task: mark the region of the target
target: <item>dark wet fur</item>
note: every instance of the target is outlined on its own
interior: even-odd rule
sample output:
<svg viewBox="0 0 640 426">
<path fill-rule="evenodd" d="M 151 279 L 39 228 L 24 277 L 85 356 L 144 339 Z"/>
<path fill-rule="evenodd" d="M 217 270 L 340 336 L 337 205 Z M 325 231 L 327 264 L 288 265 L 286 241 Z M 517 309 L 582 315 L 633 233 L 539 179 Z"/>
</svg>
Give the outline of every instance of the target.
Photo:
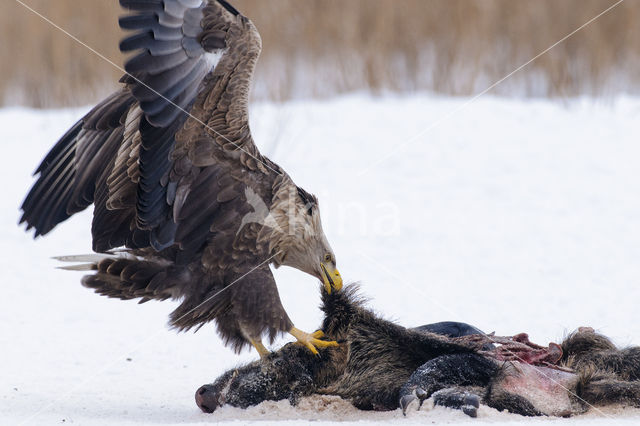
<svg viewBox="0 0 640 426">
<path fill-rule="evenodd" d="M 597 406 L 615 403 L 640 407 L 640 347 L 631 347 L 619 349 L 607 338 L 592 331 L 592 330 L 574 332 L 566 338 L 562 345 L 564 353 L 563 364 L 577 371 L 580 377 L 577 387 L 577 392 L 586 403 Z"/>
<path fill-rule="evenodd" d="M 460 401 L 471 392 L 477 396 L 482 403 L 501 411 L 505 410 L 517 414 L 528 416 L 545 415 L 526 396 L 514 393 L 503 384 L 508 374 L 514 374 L 514 370 L 505 368 L 507 364 L 488 358 L 472 354 L 446 355 L 430 361 L 417 369 L 401 390 L 401 404 L 404 411 L 409 403 L 417 400 L 420 405 L 424 399 L 434 396 L 435 405 L 442 405 L 452 408 L 460 408 L 475 418 L 475 410 L 471 407 L 462 408 Z M 583 413 L 593 406 L 602 406 L 612 404 L 620 404 L 628 406 L 640 406 L 640 347 L 632 347 L 619 349 L 606 337 L 586 328 L 577 331 L 568 336 L 562 344 L 563 354 L 559 366 L 573 370 L 576 378 L 568 390 L 571 410 L 567 415 Z M 439 393 L 447 396 L 437 398 Z"/>
<path fill-rule="evenodd" d="M 225 404 L 245 408 L 267 400 L 288 400 L 295 405 L 300 398 L 315 393 L 337 395 L 352 402 L 357 408 L 371 410 L 392 410 L 401 406 L 405 411 L 409 404 L 432 397 L 435 404 L 463 410 L 467 414 L 475 418 L 480 402 L 497 409 L 529 416 L 543 415 L 526 396 L 513 393 L 502 387 L 503 379 L 515 370 L 506 368 L 504 363 L 476 353 L 454 339 L 428 332 L 429 326 L 408 329 L 381 318 L 364 307 L 355 284 L 331 295 L 324 293 L 322 308 L 326 316 L 322 326 L 327 339 L 339 341 L 341 347 L 323 350 L 316 357 L 300 346 L 290 343 L 267 358 L 227 372 L 212 384 L 201 387 L 196 394 L 196 401 L 203 411 L 210 412 Z M 560 364 L 575 370 L 576 377 L 572 399 L 572 413 L 584 412 L 589 405 L 613 404 L 640 405 L 640 348 L 617 349 L 607 338 L 587 329 L 583 329 L 567 337 L 562 345 L 564 356 Z M 460 323 L 448 323 L 444 329 L 441 322 L 430 329 L 443 329 L 444 334 L 451 335 L 451 330 L 458 329 L 460 334 L 480 332 L 473 327 Z"/>
<path fill-rule="evenodd" d="M 390 410 L 397 408 L 400 387 L 418 367 L 429 360 L 445 354 L 470 353 L 471 349 L 436 334 L 404 328 L 381 318 L 364 308 L 357 294 L 357 286 L 351 285 L 338 292 L 323 295 L 323 309 L 326 315 L 322 328 L 327 338 L 341 343 L 339 348 L 322 350 L 317 357 L 295 344 L 289 344 L 267 358 L 227 372 L 213 383 L 198 390 L 196 399 L 211 411 L 224 403 L 244 408 L 266 400 L 287 399 L 294 403 L 301 397 L 315 393 L 338 395 L 350 401 L 360 409 Z"/>
</svg>

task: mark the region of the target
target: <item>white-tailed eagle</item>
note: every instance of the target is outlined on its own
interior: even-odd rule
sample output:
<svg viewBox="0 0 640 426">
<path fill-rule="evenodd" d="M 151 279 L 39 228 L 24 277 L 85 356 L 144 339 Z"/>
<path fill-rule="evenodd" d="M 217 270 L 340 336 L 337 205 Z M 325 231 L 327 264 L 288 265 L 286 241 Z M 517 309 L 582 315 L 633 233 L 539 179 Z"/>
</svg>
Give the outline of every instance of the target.
<svg viewBox="0 0 640 426">
<path fill-rule="evenodd" d="M 170 324 L 181 331 L 215 320 L 221 337 L 237 351 L 250 342 L 263 355 L 267 352 L 260 339 L 266 335 L 272 341 L 278 333 L 288 332 L 315 353 L 317 347 L 337 345 L 320 339 L 321 333 L 308 334 L 294 327 L 282 306 L 269 264 L 291 266 L 321 279 L 328 291 L 342 287 L 334 254 L 322 229 L 317 199 L 302 189 L 279 166 L 260 154 L 252 139 L 248 119 L 248 100 L 253 72 L 261 50 L 261 37 L 252 22 L 223 0 L 120 0 L 120 4 L 131 12 L 119 20 L 121 28 L 133 32 L 119 44 L 122 52 L 136 52 L 126 63 L 122 89 L 105 99 L 70 129 L 51 150 L 36 171 L 37 180 L 22 205 L 22 220 L 37 236 L 46 234 L 63 221 L 94 203 L 92 230 L 93 250 L 106 256 L 85 266 L 96 273 L 83 277 L 83 284 L 100 294 L 121 299 L 162 300 L 172 298 L 182 302 L 170 316 Z"/>
</svg>

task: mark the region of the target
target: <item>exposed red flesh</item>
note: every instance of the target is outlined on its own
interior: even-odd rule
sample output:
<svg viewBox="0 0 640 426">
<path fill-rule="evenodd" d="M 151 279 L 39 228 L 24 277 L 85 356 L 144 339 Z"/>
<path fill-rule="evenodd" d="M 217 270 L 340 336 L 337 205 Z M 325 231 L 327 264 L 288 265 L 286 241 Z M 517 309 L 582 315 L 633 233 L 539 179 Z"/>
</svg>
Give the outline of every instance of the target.
<svg viewBox="0 0 640 426">
<path fill-rule="evenodd" d="M 572 370 L 557 366 L 563 355 L 562 347 L 556 343 L 551 343 L 546 347 L 541 346 L 534 343 L 529 340 L 529 336 L 525 333 L 521 333 L 513 336 L 474 335 L 457 338 L 456 339 L 479 349 L 488 343 L 493 343 L 496 349 L 479 351 L 484 355 L 489 356 L 501 361 L 516 361 L 536 366 L 542 366 L 567 371 Z"/>
</svg>

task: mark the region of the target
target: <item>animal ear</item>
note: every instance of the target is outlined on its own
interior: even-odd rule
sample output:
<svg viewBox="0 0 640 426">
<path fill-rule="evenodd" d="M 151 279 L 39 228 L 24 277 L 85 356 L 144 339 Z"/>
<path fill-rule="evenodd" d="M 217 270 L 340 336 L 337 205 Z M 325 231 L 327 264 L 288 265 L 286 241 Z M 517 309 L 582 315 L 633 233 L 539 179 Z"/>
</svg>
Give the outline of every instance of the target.
<svg viewBox="0 0 640 426">
<path fill-rule="evenodd" d="M 316 197 L 310 194 L 303 189 L 299 187 L 297 187 L 297 191 L 300 198 L 304 204 L 307 211 L 309 215 L 313 215 L 313 208 L 317 206 L 317 201 Z"/>
</svg>

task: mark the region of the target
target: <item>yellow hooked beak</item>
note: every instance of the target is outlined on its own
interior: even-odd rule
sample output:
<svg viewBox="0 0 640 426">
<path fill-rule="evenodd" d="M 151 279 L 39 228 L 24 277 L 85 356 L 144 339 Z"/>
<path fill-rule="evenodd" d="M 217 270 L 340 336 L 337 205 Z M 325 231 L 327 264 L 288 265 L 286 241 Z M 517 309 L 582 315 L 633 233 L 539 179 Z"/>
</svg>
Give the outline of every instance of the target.
<svg viewBox="0 0 640 426">
<path fill-rule="evenodd" d="M 342 288 L 343 284 L 342 279 L 338 270 L 330 263 L 322 262 L 320 265 L 323 273 L 322 276 L 325 289 L 328 294 L 331 294 L 333 288 L 338 291 Z"/>
</svg>

